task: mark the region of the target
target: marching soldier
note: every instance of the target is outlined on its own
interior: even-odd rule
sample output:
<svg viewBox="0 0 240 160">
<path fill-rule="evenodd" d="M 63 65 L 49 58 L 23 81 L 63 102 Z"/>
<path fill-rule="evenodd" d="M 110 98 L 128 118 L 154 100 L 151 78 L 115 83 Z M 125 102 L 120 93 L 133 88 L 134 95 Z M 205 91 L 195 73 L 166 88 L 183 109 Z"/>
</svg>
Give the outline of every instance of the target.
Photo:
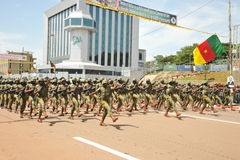
<svg viewBox="0 0 240 160">
<path fill-rule="evenodd" d="M 93 111 L 93 110 L 97 104 L 97 96 L 96 95 L 92 95 L 91 98 L 91 105 L 92 103 L 91 111 Z M 93 79 L 92 81 L 93 85 L 92 83 L 92 87 L 91 91 L 96 91 L 98 85 L 97 84 L 97 79 Z"/>
<path fill-rule="evenodd" d="M 213 105 L 214 105 L 210 98 L 208 97 L 209 93 L 209 91 L 208 84 L 206 83 L 201 86 L 202 90 L 202 96 L 203 106 L 204 107 L 200 108 L 200 112 L 198 113 L 203 114 L 205 113 L 203 113 L 204 109 L 207 107 L 207 103 L 213 111 L 215 113 L 219 112 L 218 111 L 214 109 Z"/>
<path fill-rule="evenodd" d="M 16 93 L 18 94 L 18 98 L 20 107 L 20 118 L 23 118 L 23 113 L 25 109 L 26 105 L 26 102 L 27 98 L 25 93 L 24 92 L 24 91 L 26 87 L 26 81 L 25 79 L 21 79 L 20 82 L 20 83 L 17 87 Z"/>
<path fill-rule="evenodd" d="M 165 81 L 161 81 L 159 84 L 159 85 L 156 91 L 157 91 L 158 103 L 157 101 L 156 108 L 159 110 L 161 110 L 161 108 L 164 104 L 166 99 L 166 89 L 167 87 L 165 83 L 163 82 Z"/>
<path fill-rule="evenodd" d="M 38 121 L 40 123 L 42 123 L 41 117 L 43 112 L 45 118 L 48 118 L 48 116 L 46 112 L 46 108 L 45 104 L 46 105 L 48 93 L 47 87 L 48 83 L 49 85 L 50 79 L 46 82 L 45 83 L 43 78 L 41 78 L 38 80 L 38 84 L 35 89 L 34 94 L 37 99 L 38 102 L 40 106 L 39 110 L 39 114 L 37 122 Z"/>
<path fill-rule="evenodd" d="M 231 90 L 228 86 L 227 84 L 224 88 L 224 96 L 225 94 L 224 106 L 230 106 L 231 110 L 234 111 L 235 111 L 235 110 L 232 105 L 232 101 L 230 93 L 231 94 L 232 94 L 231 91 Z"/>
<path fill-rule="evenodd" d="M 66 115 L 67 113 L 66 109 L 67 111 L 67 89 L 68 87 L 66 83 L 66 79 L 64 77 L 60 82 L 60 86 L 59 84 L 57 92 L 59 93 L 59 97 L 58 97 L 62 108 L 61 111 L 60 115 L 58 116 L 62 116 L 64 115 L 64 111 Z"/>
<path fill-rule="evenodd" d="M 73 119 L 73 114 L 76 109 L 77 115 L 79 117 L 81 116 L 79 108 L 79 104 L 77 100 L 77 98 L 79 90 L 77 84 L 77 80 L 78 79 L 74 78 L 73 77 L 72 82 L 69 86 L 67 91 L 69 95 L 69 98 L 72 103 L 73 106 L 72 107 L 71 112 L 69 118 L 70 119 L 74 120 Z"/>
<path fill-rule="evenodd" d="M 3 110 L 4 106 L 4 99 L 5 85 L 5 80 L 3 80 L 5 79 L 1 80 L 0 91 L 0 106 Z"/>
<path fill-rule="evenodd" d="M 13 80 L 9 80 L 10 88 L 8 94 L 8 101 L 9 99 L 8 104 L 8 111 L 11 112 L 12 112 L 12 107 L 14 99 L 14 97 L 15 87 L 14 89 L 15 83 L 14 85 Z"/>
<path fill-rule="evenodd" d="M 119 83 L 115 84 L 119 87 L 116 89 L 117 97 L 117 103 L 118 101 L 117 106 L 117 108 L 115 113 L 119 114 L 119 112 L 120 108 L 124 105 L 125 105 L 127 104 L 123 103 L 127 101 L 125 97 L 125 88 L 129 80 L 128 80 L 124 83 L 121 77 L 119 77 L 117 81 Z"/>
<path fill-rule="evenodd" d="M 103 106 L 101 104 L 101 93 L 99 92 L 93 95 L 96 97 L 97 102 L 99 105 L 99 107 L 97 115 L 100 116 L 100 114 L 102 110 Z M 96 90 L 95 91 L 102 87 L 103 87 L 102 82 L 102 81 L 105 79 L 101 78 L 96 82 L 98 83 L 96 87 Z"/>
<path fill-rule="evenodd" d="M 89 93 L 91 92 L 92 88 L 92 83 L 90 78 L 89 77 L 86 81 L 86 83 L 83 88 L 84 100 L 84 104 L 86 105 L 86 109 L 85 113 L 88 114 L 89 113 L 89 109 L 91 104 L 91 99 Z"/>
<path fill-rule="evenodd" d="M 106 126 L 106 124 L 104 122 L 105 119 L 108 114 L 111 118 L 113 122 L 117 121 L 119 119 L 115 117 L 114 118 L 112 111 L 111 112 L 110 100 L 110 96 L 113 89 L 114 91 L 117 87 L 117 85 L 113 86 L 115 87 L 110 87 L 107 80 L 103 80 L 102 83 L 103 86 L 98 89 L 94 92 L 90 93 L 90 95 L 96 94 L 96 93 L 100 92 L 100 98 L 101 102 L 100 102 L 104 109 L 104 113 L 100 122 L 101 127 L 102 126 Z"/>
<path fill-rule="evenodd" d="M 153 85 L 157 82 L 151 83 L 150 79 L 147 79 L 145 85 L 142 89 L 145 93 L 145 101 L 143 109 L 144 107 L 144 111 L 147 111 L 148 107 L 148 105 L 152 104 L 150 105 L 152 105 L 153 101 L 152 99 L 153 89 Z"/>
<path fill-rule="evenodd" d="M 28 95 L 28 101 L 27 99 L 28 103 L 28 106 L 30 109 L 28 116 L 29 119 L 32 119 L 32 113 L 34 109 L 34 115 L 38 114 L 37 113 L 36 110 L 36 106 L 34 98 L 34 92 L 36 85 L 36 81 L 33 77 L 33 79 L 31 79 L 27 85 L 25 90 L 24 93 Z"/>
<path fill-rule="evenodd" d="M 196 110 L 195 109 L 193 104 L 192 89 L 191 90 L 192 86 L 191 83 L 188 83 L 186 87 L 182 90 L 184 95 L 183 100 L 184 98 L 183 106 L 186 111 L 189 104 L 190 104 L 192 108 L 192 111 Z"/>
<path fill-rule="evenodd" d="M 57 88 L 58 90 L 57 79 L 55 78 L 51 80 L 51 84 L 49 86 L 48 92 L 49 92 L 51 104 L 52 104 L 52 114 L 54 114 L 58 113 L 58 101 L 57 101 L 58 99 Z"/>
<path fill-rule="evenodd" d="M 9 98 L 8 98 L 10 87 L 11 89 L 11 85 L 9 84 L 9 80 L 5 80 L 5 84 L 4 89 L 5 87 L 4 96 L 4 106 L 7 110 L 8 108 Z"/>
<path fill-rule="evenodd" d="M 218 85 L 217 83 L 214 87 L 213 85 L 212 92 L 212 99 L 214 104 L 219 105 L 220 105 L 220 106 L 223 110 L 225 108 L 223 103 L 219 96 L 218 96 L 220 91 L 218 86 L 216 85 Z"/>
<path fill-rule="evenodd" d="M 129 90 L 130 97 L 130 101 L 131 101 L 128 109 L 126 109 L 130 112 L 131 112 L 133 111 L 133 107 L 136 111 L 138 110 L 137 107 L 137 100 L 139 96 L 138 94 L 139 90 L 139 86 L 141 85 L 143 81 L 141 81 L 138 85 L 137 79 L 134 78 L 132 81 L 132 82 L 127 88 L 128 92 Z"/>
<path fill-rule="evenodd" d="M 176 107 L 176 105 L 177 99 L 175 95 L 176 93 L 175 94 L 176 89 L 175 87 L 176 83 L 172 81 L 173 82 L 169 82 L 168 86 L 167 84 L 166 95 L 166 105 L 167 109 L 164 115 L 164 116 L 169 117 L 171 117 L 168 115 L 168 111 L 169 113 L 170 109 L 173 109 L 175 111 L 176 115 L 176 116 L 180 116 L 181 115 L 178 111 Z"/>
</svg>

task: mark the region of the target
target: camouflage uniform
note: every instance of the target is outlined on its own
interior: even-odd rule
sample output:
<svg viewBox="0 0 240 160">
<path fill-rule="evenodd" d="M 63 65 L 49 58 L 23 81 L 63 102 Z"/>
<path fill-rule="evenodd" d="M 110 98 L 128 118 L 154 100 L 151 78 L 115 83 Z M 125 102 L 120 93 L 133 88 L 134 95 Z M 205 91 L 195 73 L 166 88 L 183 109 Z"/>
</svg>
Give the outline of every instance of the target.
<svg viewBox="0 0 240 160">
<path fill-rule="evenodd" d="M 102 120 L 100 121 L 100 125 L 105 126 L 104 121 L 107 115 L 109 115 L 112 119 L 113 123 L 114 122 L 119 118 L 116 118 L 114 117 L 112 112 L 111 110 L 111 106 L 109 105 L 110 103 L 110 98 L 109 98 L 111 94 L 112 90 L 116 89 L 114 87 L 110 87 L 108 84 L 107 80 L 103 80 L 102 82 L 103 86 L 91 94 L 94 94 L 98 92 L 100 92 L 100 98 L 101 102 L 100 102 L 104 109 L 104 113 L 102 117 Z"/>
<path fill-rule="evenodd" d="M 201 114 L 205 114 L 203 112 L 207 105 L 208 104 L 215 114 L 217 112 L 214 108 L 213 105 L 214 105 L 210 98 L 208 97 L 209 91 L 209 89 L 207 85 L 203 85 L 202 88 L 202 98 L 203 104 L 202 108 L 201 108 L 199 113 Z"/>
<path fill-rule="evenodd" d="M 57 101 L 58 99 L 57 88 L 58 90 L 57 79 L 53 79 L 52 78 L 51 83 L 49 86 L 48 92 L 49 92 L 51 104 L 52 104 L 52 113 L 54 114 L 58 112 L 58 101 Z"/>
<path fill-rule="evenodd" d="M 168 112 L 171 110 L 169 109 L 173 109 L 176 113 L 176 116 L 179 116 L 180 114 L 177 110 L 176 105 L 177 99 L 176 94 L 176 90 L 175 85 L 176 85 L 173 81 L 171 84 L 170 82 L 167 86 L 166 93 L 166 105 L 167 109 L 165 114 L 163 114 L 167 117 L 169 117 Z"/>
<path fill-rule="evenodd" d="M 76 83 L 77 80 L 75 79 L 76 78 L 72 79 L 72 85 L 71 83 L 68 87 L 69 98 L 72 103 L 72 105 L 73 105 L 71 110 L 70 117 L 68 118 L 73 119 L 73 114 L 75 110 L 76 110 L 78 117 L 80 116 L 79 105 L 79 104 L 77 100 L 78 93 L 79 91 L 78 87 Z"/>
<path fill-rule="evenodd" d="M 4 106 L 4 96 L 5 84 L 5 80 L 1 80 L 0 91 L 1 92 L 0 95 L 0 107 L 3 108 Z"/>
<path fill-rule="evenodd" d="M 59 96 L 58 96 L 60 104 L 61 104 L 62 109 L 61 110 L 61 114 L 59 115 L 63 116 L 63 112 L 68 113 L 66 112 L 67 106 L 67 102 L 68 98 L 67 95 L 67 91 L 68 85 L 67 87 L 66 81 L 67 80 L 63 79 L 60 81 L 61 83 L 58 87 L 57 93 L 58 91 Z"/>
<path fill-rule="evenodd" d="M 27 94 L 27 97 L 28 105 L 30 108 L 29 114 L 28 116 L 31 120 L 32 118 L 32 112 L 34 109 L 34 113 L 36 116 L 36 105 L 34 97 L 34 92 L 36 85 L 36 81 L 35 79 L 31 79 L 27 85 L 25 90 L 25 94 Z"/>
<path fill-rule="evenodd" d="M 117 103 L 118 101 L 117 106 L 116 113 L 119 113 L 120 108 L 124 105 L 126 105 L 125 101 L 126 102 L 127 101 L 126 98 L 125 93 L 126 95 L 125 90 L 125 88 L 126 84 L 128 81 L 126 81 L 126 83 L 124 83 L 123 82 L 122 78 L 119 77 L 118 80 L 118 84 L 117 82 L 118 88 L 116 89 L 117 99 Z"/>
<path fill-rule="evenodd" d="M 21 79 L 20 82 L 19 86 L 18 84 L 17 87 L 17 91 L 16 91 L 18 95 L 18 97 L 20 108 L 20 118 L 23 118 L 23 113 L 25 109 L 26 105 L 27 96 L 24 92 L 24 91 L 26 87 L 26 81 L 25 79 Z"/>
<path fill-rule="evenodd" d="M 42 113 L 44 113 L 44 117 L 46 118 L 48 117 L 46 113 L 46 106 L 45 106 L 47 101 L 48 93 L 48 88 L 47 86 L 49 82 L 44 82 L 44 79 L 42 78 L 41 77 L 38 81 L 38 85 L 36 86 L 35 91 L 34 93 L 37 98 L 37 100 L 40 106 L 39 111 L 38 121 L 39 123 L 43 122 L 41 120 Z"/>
<path fill-rule="evenodd" d="M 138 110 L 137 107 L 137 102 L 139 95 L 138 96 L 139 89 L 138 85 L 139 85 L 136 79 L 133 79 L 132 82 L 128 87 L 130 102 L 132 103 L 130 103 L 128 111 L 131 112 L 132 112 L 133 108 L 136 110 Z"/>
<path fill-rule="evenodd" d="M 8 104 L 8 108 L 9 112 L 12 112 L 12 107 L 14 99 L 14 94 L 15 90 L 14 87 L 15 83 L 14 85 L 12 80 L 9 80 L 10 88 L 8 94 L 8 101 L 9 99 Z"/>
<path fill-rule="evenodd" d="M 89 95 L 91 92 L 92 87 L 91 80 L 89 77 L 86 81 L 86 83 L 83 88 L 84 104 L 86 105 L 86 109 L 85 113 L 89 113 L 89 111 L 88 111 L 91 104 L 91 99 Z"/>
</svg>

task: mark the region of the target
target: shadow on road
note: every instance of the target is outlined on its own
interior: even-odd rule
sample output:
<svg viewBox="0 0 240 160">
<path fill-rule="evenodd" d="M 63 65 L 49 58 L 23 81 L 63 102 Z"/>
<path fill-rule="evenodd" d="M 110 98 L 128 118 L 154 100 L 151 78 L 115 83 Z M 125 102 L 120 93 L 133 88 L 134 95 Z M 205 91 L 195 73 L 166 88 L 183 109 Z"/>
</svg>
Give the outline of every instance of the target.
<svg viewBox="0 0 240 160">
<path fill-rule="evenodd" d="M 197 119 L 192 117 L 186 116 L 177 116 L 179 117 L 174 117 L 177 118 L 179 120 L 188 119 L 186 118 L 191 119 Z"/>
<path fill-rule="evenodd" d="M 137 126 L 126 124 L 108 124 L 108 126 L 110 126 L 114 127 L 118 130 L 123 130 L 122 127 L 128 126 L 129 127 L 140 128 Z"/>
<path fill-rule="evenodd" d="M 73 124 L 73 122 L 71 122 L 64 120 L 59 120 L 57 121 L 53 121 L 47 122 L 49 121 L 43 121 L 43 124 L 45 122 L 49 123 L 49 127 L 50 125 L 51 127 L 58 123 L 65 123 L 63 122 Z"/>
</svg>

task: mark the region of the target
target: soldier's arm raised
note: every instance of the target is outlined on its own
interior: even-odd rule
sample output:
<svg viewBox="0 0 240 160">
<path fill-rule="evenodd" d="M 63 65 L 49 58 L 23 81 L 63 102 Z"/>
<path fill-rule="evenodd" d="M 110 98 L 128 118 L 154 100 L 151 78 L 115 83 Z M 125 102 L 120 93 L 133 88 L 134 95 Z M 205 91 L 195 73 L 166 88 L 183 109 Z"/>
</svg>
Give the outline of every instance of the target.
<svg viewBox="0 0 240 160">
<path fill-rule="evenodd" d="M 113 90 L 114 90 L 118 88 L 119 84 L 118 83 L 114 86 L 110 88 Z"/>
<path fill-rule="evenodd" d="M 89 94 L 89 96 L 93 95 L 100 91 L 100 88 L 97 89 L 93 92 Z"/>
</svg>

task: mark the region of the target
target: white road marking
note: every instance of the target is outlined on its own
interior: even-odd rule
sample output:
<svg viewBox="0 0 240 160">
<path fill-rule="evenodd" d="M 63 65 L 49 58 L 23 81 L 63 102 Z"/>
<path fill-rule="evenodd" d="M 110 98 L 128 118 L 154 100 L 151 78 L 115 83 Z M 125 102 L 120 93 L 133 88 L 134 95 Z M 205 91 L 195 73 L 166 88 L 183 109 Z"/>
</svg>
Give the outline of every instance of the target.
<svg viewBox="0 0 240 160">
<path fill-rule="evenodd" d="M 210 118 L 205 117 L 195 116 L 183 114 L 181 114 L 180 118 L 182 116 L 186 116 L 194 118 L 202 119 L 214 121 L 226 123 L 235 124 L 240 125 L 240 122 L 229 121 L 225 120 L 221 120 Z M 159 113 L 166 113 L 164 112 L 156 111 Z M 175 113 L 174 113 L 170 113 L 168 114 L 175 115 Z"/>
<path fill-rule="evenodd" d="M 183 114 L 183 116 L 188 116 L 189 117 L 203 119 L 208 120 L 221 122 L 226 123 L 235 124 L 240 125 L 240 122 L 235 122 L 231 121 L 221 120 L 209 118 L 196 116 L 187 115 Z"/>
<path fill-rule="evenodd" d="M 114 154 L 125 159 L 130 160 L 139 160 L 139 159 L 125 154 L 115 150 L 102 145 L 96 143 L 80 137 L 72 137 L 77 140 L 93 146 L 108 152 L 112 154 Z"/>
</svg>

